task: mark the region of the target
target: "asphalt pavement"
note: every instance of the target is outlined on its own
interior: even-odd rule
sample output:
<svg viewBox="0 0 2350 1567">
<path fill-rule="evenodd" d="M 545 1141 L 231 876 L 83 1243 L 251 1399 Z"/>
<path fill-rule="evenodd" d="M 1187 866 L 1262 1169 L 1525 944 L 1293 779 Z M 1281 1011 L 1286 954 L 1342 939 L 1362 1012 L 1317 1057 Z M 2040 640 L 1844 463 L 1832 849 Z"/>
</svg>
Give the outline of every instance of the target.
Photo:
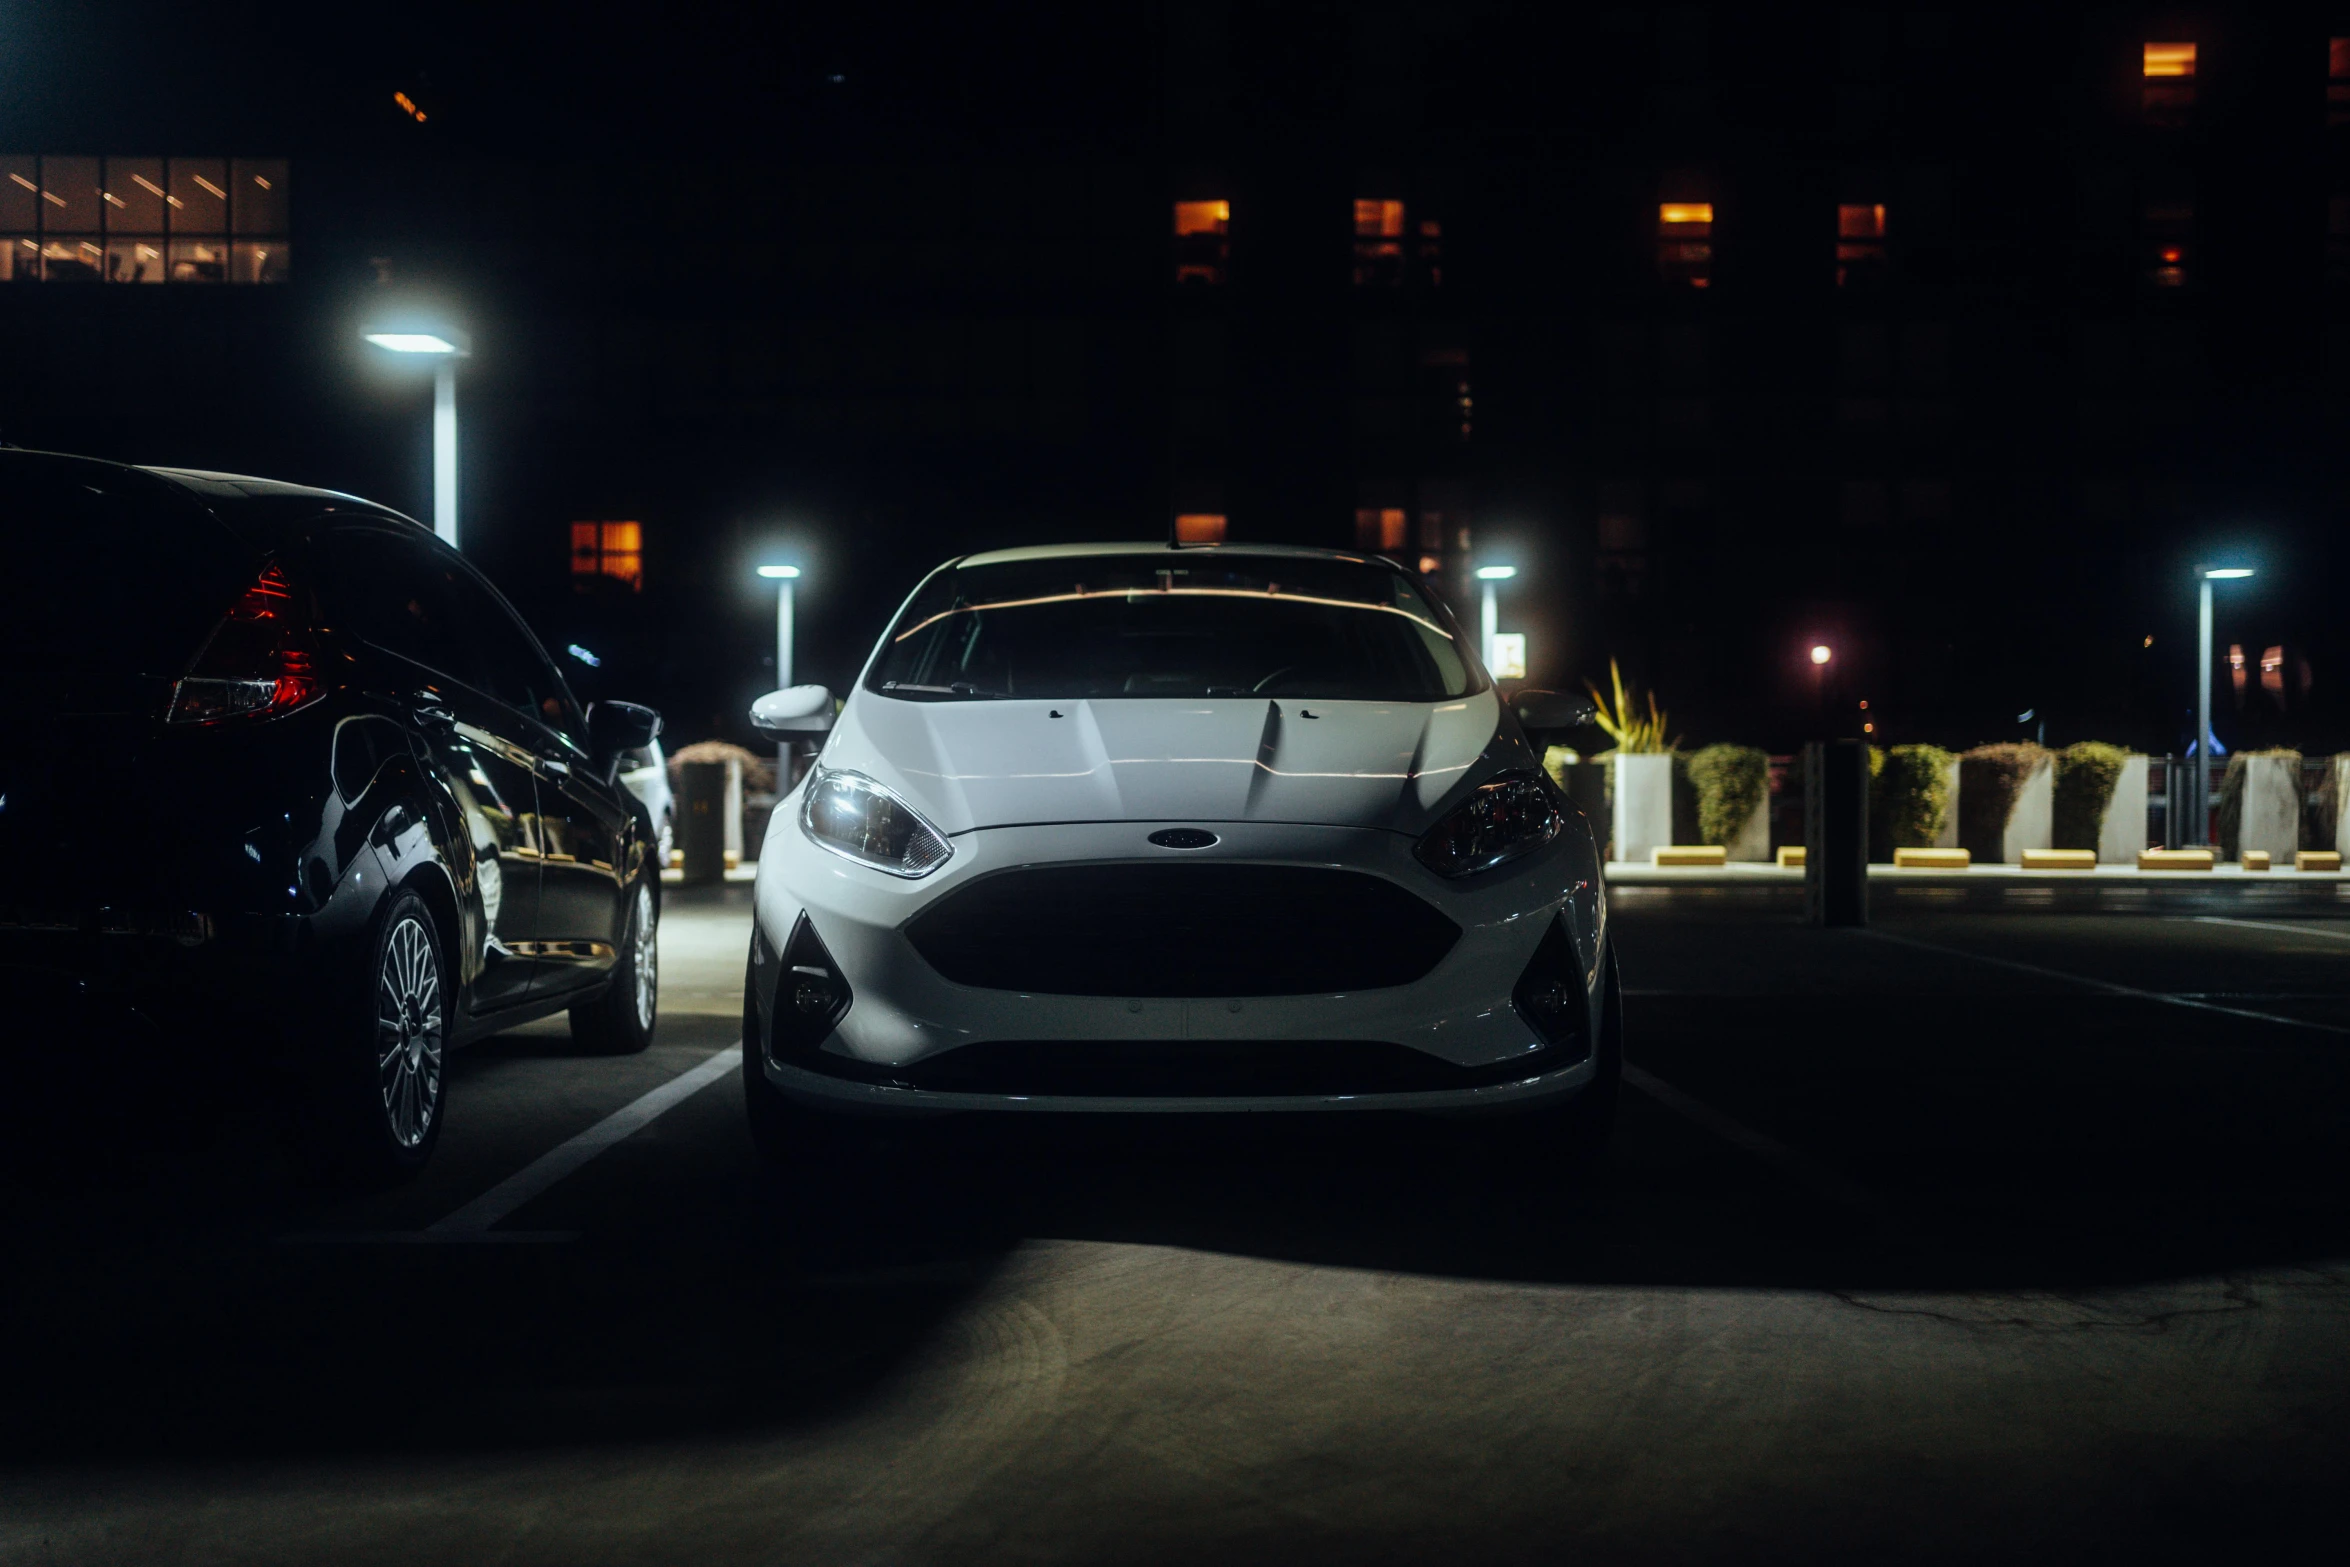
<svg viewBox="0 0 2350 1567">
<path fill-rule="evenodd" d="M 559 1019 L 519 1029 L 455 1058 L 447 1131 L 425 1177 L 396 1193 L 330 1200 L 295 1188 L 263 1130 L 232 1117 L 146 1148 L 62 1157 L 0 1186 L 11 1246 L 0 1316 L 0 1562 L 768 1563 L 2175 1560 L 2284 1555 L 2339 1536 L 2339 1480 L 2350 1454 L 2350 900 L 1889 899 L 1869 931 L 1811 931 L 1784 893 L 1626 889 L 1615 900 L 1632 1084 L 1610 1154 L 1579 1176 L 1490 1130 L 1266 1120 L 929 1130 L 821 1175 L 773 1177 L 752 1156 L 733 1072 L 750 889 L 670 890 L 658 1042 L 638 1058 L 581 1057 Z"/>
</svg>

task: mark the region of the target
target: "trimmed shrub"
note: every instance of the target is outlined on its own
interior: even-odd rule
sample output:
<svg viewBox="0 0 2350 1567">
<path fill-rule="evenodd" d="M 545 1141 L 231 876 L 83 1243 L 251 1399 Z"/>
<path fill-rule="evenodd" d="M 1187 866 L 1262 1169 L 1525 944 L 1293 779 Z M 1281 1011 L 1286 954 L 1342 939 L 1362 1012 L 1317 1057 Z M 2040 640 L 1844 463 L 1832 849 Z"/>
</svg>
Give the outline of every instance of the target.
<svg viewBox="0 0 2350 1567">
<path fill-rule="evenodd" d="M 1723 743 L 1704 747 L 1687 757 L 1686 774 L 1696 796 L 1696 843 L 1728 846 L 1768 797 L 1769 754 L 1759 749 Z"/>
<path fill-rule="evenodd" d="M 2052 844 L 2053 848 L 2097 850 L 2106 813 L 2130 753 L 2124 748 L 2101 742 L 2084 741 L 2058 751 L 2054 762 Z"/>
<path fill-rule="evenodd" d="M 1887 861 L 1896 847 L 1933 847 L 1948 824 L 1951 805 L 1949 768 L 1954 753 L 1932 745 L 1906 744 L 1885 750 L 1872 783 L 1871 857 L 1880 852 Z"/>
<path fill-rule="evenodd" d="M 1959 839 L 1980 863 L 1998 863 L 2002 857 L 2004 839 L 2022 789 L 2053 757 L 2049 749 L 2030 742 L 1984 744 L 1960 755 Z"/>
</svg>

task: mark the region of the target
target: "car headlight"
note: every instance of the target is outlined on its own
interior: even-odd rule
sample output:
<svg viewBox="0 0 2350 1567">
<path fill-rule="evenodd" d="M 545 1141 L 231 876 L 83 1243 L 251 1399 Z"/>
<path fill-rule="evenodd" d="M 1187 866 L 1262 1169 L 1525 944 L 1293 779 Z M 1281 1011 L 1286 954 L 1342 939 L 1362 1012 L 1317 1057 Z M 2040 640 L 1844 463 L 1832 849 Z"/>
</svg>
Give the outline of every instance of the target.
<svg viewBox="0 0 2350 1567">
<path fill-rule="evenodd" d="M 1490 869 L 1534 852 L 1554 839 L 1564 824 L 1564 816 L 1544 782 L 1528 771 L 1499 774 L 1478 787 L 1471 796 L 1424 835 L 1414 850 L 1420 861 L 1441 876 L 1459 877 Z"/>
<path fill-rule="evenodd" d="M 902 877 L 919 879 L 949 860 L 953 851 L 946 837 L 885 785 L 856 772 L 819 769 L 806 780 L 800 818 L 803 829 L 818 845 L 851 860 Z"/>
</svg>

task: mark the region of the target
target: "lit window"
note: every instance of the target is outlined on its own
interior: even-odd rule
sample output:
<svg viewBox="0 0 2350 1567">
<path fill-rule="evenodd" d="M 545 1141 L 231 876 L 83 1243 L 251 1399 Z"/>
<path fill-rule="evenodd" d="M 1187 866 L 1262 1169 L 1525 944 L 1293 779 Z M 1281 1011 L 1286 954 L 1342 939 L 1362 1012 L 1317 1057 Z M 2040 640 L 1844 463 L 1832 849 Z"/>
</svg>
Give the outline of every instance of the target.
<svg viewBox="0 0 2350 1567">
<path fill-rule="evenodd" d="M 2350 37 L 2336 37 L 2328 40 L 2327 120 L 2329 125 L 2350 124 Z"/>
<path fill-rule="evenodd" d="M 1226 200 L 1180 201 L 1173 203 L 1173 227 L 1175 250 L 1175 281 L 1179 284 L 1219 285 L 1226 281 L 1229 259 L 1230 202 Z"/>
<path fill-rule="evenodd" d="M 1709 203 L 1664 202 L 1658 208 L 1657 258 L 1660 276 L 1669 283 L 1702 289 L 1709 286 L 1712 256 L 1713 206 Z"/>
<path fill-rule="evenodd" d="M 209 282 L 282 283 L 287 275 L 286 165 L 283 160 L 45 157 L 0 157 L 0 281 Z"/>
<path fill-rule="evenodd" d="M 2150 286 L 2161 289 L 2186 288 L 2190 274 L 2190 237 L 2193 221 L 2193 205 L 2187 201 L 2149 203 L 2144 210 L 2143 239 L 2145 254 L 2145 279 Z"/>
<path fill-rule="evenodd" d="M 641 524 L 635 521 L 592 521 L 571 523 L 571 569 L 575 587 L 584 589 L 601 577 L 626 583 L 631 591 L 642 591 Z"/>
<path fill-rule="evenodd" d="M 1175 540 L 1179 545 L 1207 545 L 1224 543 L 1227 535 L 1227 518 L 1225 514 L 1186 513 L 1178 514 L 1175 520 Z"/>
<path fill-rule="evenodd" d="M 2145 42 L 2142 55 L 2142 107 L 2148 119 L 2156 123 L 2175 122 L 2194 106 L 2198 48 L 2193 42 Z"/>
<path fill-rule="evenodd" d="M 1886 235 L 1886 207 L 1882 204 L 1845 204 L 1837 206 L 1836 280 L 1840 288 L 1868 278 L 1881 271 L 1887 260 Z"/>
<path fill-rule="evenodd" d="M 1355 513 L 1355 536 L 1357 549 L 1399 555 L 1408 545 L 1408 514 L 1404 508 L 1358 508 Z"/>
<path fill-rule="evenodd" d="M 1402 201 L 1358 198 L 1354 203 L 1354 259 L 1353 280 L 1357 287 L 1398 286 L 1404 281 L 1405 259 L 1406 207 Z"/>
</svg>

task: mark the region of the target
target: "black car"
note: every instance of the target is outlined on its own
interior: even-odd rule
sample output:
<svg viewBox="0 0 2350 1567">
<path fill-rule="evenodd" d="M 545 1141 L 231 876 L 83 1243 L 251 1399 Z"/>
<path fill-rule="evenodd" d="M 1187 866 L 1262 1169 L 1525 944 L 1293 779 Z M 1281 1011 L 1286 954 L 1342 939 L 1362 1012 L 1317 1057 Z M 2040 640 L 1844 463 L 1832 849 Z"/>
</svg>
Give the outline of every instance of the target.
<svg viewBox="0 0 2350 1567">
<path fill-rule="evenodd" d="M 286 1085 L 303 1148 L 345 1175 L 393 1179 L 427 1160 L 445 1115 L 444 1052 L 511 1025 L 567 1009 L 575 1039 L 597 1051 L 641 1051 L 655 1028 L 659 867 L 645 810 L 615 778 L 615 759 L 660 731 L 650 708 L 602 701 L 584 714 L 537 640 L 485 577 L 419 523 L 363 499 L 270 481 L 0 450 L 0 601 L 13 668 L 0 701 L 0 1002 L 16 1050 L 74 1052 L 126 1083 L 195 1072 L 233 1095 Z"/>
</svg>

